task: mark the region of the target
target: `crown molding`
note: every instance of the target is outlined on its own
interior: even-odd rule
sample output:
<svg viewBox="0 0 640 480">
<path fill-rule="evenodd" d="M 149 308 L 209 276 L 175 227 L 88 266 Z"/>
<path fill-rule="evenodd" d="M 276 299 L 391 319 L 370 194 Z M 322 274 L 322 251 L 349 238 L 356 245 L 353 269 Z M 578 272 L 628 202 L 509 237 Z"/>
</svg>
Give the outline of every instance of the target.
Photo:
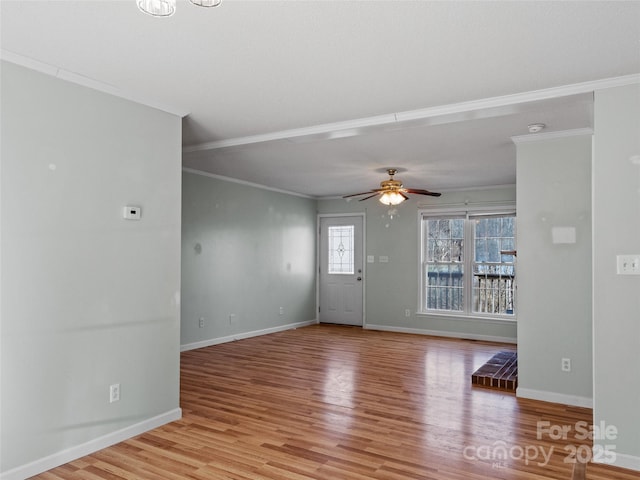
<svg viewBox="0 0 640 480">
<path fill-rule="evenodd" d="M 501 184 L 493 185 L 465 187 L 455 188 L 451 188 L 439 189 L 439 193 L 446 193 L 469 192 L 495 190 L 499 190 L 516 189 L 516 183 L 512 183 L 510 184 Z"/>
<path fill-rule="evenodd" d="M 568 96 L 589 93 L 602 89 L 640 83 L 640 74 L 633 74 L 624 76 L 615 77 L 566 85 L 507 95 L 428 108 L 397 113 L 398 121 L 415 120 L 441 115 L 445 115 L 503 107 L 524 103 L 553 99 Z"/>
<path fill-rule="evenodd" d="M 519 104 L 587 93 L 602 89 L 618 87 L 633 84 L 640 84 L 640 73 L 623 76 L 602 79 L 555 87 L 470 101 L 343 121 L 249 136 L 232 138 L 183 147 L 183 153 L 188 153 L 283 140 L 295 143 L 319 139 L 328 140 L 364 134 L 367 130 L 406 122 L 423 121 L 435 124 L 459 121 L 473 114 L 473 118 L 478 118 L 478 113 L 491 116 L 502 115 L 511 111 L 510 107 Z M 0 59 L 67 81 L 160 110 L 183 118 L 189 114 L 188 110 L 169 105 L 138 93 L 124 91 L 114 86 L 4 49 L 0 49 Z"/>
<path fill-rule="evenodd" d="M 592 128 L 582 128 L 578 129 L 574 129 L 561 131 L 549 132 L 534 134 L 521 135 L 517 136 L 512 136 L 511 139 L 515 144 L 529 143 L 546 140 L 564 138 L 578 136 L 586 136 L 593 135 L 594 132 Z"/>
<path fill-rule="evenodd" d="M 281 140 L 286 140 L 295 143 L 301 143 L 295 140 L 304 137 L 319 136 L 323 139 L 328 139 L 345 138 L 351 136 L 355 136 L 363 133 L 362 129 L 367 128 L 383 126 L 395 123 L 397 122 L 395 114 L 388 114 L 384 115 L 376 116 L 299 128 L 248 136 L 228 139 L 187 146 L 183 148 L 183 153 L 187 153 L 225 148 L 237 146 Z"/>
<path fill-rule="evenodd" d="M 183 154 L 273 141 L 290 141 L 296 143 L 304 142 L 306 137 L 313 139 L 328 139 L 341 138 L 363 134 L 369 129 L 410 122 L 420 121 L 433 124 L 449 123 L 466 119 L 497 116 L 513 112 L 513 106 L 520 104 L 558 98 L 567 96 L 591 93 L 597 90 L 635 84 L 640 84 L 640 73 L 615 77 L 513 94 L 445 105 L 331 123 L 321 124 L 309 127 L 279 131 L 256 135 L 234 138 L 183 147 Z"/>
<path fill-rule="evenodd" d="M 0 49 L 0 59 L 50 76 L 105 93 L 181 117 L 187 116 L 190 112 L 186 110 L 165 104 L 156 100 L 141 94 L 122 90 L 112 85 L 104 83 L 94 79 L 27 57 L 9 51 L 4 49 Z"/>
<path fill-rule="evenodd" d="M 275 192 L 308 199 L 316 200 L 319 198 L 312 196 L 267 186 L 243 180 L 238 179 L 215 174 L 187 167 L 183 167 L 181 171 L 189 173 L 203 176 L 242 185 Z"/>
</svg>

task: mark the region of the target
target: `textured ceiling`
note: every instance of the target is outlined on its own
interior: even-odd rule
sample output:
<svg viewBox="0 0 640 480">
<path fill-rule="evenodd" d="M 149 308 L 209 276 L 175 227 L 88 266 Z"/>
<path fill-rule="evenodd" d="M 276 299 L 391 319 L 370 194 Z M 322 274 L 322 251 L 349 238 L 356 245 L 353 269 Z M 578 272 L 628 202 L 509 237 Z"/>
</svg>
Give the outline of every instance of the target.
<svg viewBox="0 0 640 480">
<path fill-rule="evenodd" d="M 515 149 L 508 137 L 525 134 L 527 123 L 545 122 L 549 131 L 592 127 L 591 96 L 587 94 L 523 103 L 515 99 L 502 111 L 466 103 L 463 116 L 424 115 L 415 121 L 386 121 L 402 113 L 457 104 L 640 73 L 640 2 L 560 2 L 298 1 L 257 1 L 223 0 L 222 6 L 205 10 L 179 0 L 176 16 L 159 20 L 139 13 L 133 0 L 109 1 L 1 1 L 2 52 L 31 59 L 191 113 L 183 121 L 184 166 L 312 196 L 328 196 L 367 190 L 384 178 L 379 169 L 392 165 L 406 170 L 401 177 L 409 187 L 436 190 L 515 183 Z M 360 119 L 357 128 L 345 128 L 343 123 Z M 309 129 L 305 134 L 290 134 L 297 129 Z M 384 117 L 378 124 L 372 116 Z"/>
</svg>

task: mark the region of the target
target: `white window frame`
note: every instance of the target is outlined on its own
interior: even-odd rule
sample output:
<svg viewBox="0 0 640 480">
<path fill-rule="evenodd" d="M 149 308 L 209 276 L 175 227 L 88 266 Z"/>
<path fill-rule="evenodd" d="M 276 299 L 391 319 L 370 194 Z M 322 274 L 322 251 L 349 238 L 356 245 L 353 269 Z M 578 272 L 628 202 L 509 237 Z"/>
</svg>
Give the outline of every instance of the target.
<svg viewBox="0 0 640 480">
<path fill-rule="evenodd" d="M 419 260 L 419 274 L 418 311 L 419 315 L 468 319 L 477 318 L 502 322 L 515 322 L 517 318 L 517 310 L 516 301 L 514 297 L 514 314 L 502 314 L 478 312 L 473 312 L 472 304 L 473 298 L 472 289 L 475 240 L 471 218 L 477 216 L 516 215 L 515 204 L 508 203 L 495 205 L 489 204 L 468 205 L 452 207 L 445 207 L 425 208 L 418 210 Z M 425 272 L 426 261 L 425 256 L 425 239 L 423 223 L 423 218 L 451 218 L 456 216 L 465 218 L 464 232 L 463 263 L 463 311 L 455 311 L 426 309 L 425 288 L 426 277 Z"/>
</svg>

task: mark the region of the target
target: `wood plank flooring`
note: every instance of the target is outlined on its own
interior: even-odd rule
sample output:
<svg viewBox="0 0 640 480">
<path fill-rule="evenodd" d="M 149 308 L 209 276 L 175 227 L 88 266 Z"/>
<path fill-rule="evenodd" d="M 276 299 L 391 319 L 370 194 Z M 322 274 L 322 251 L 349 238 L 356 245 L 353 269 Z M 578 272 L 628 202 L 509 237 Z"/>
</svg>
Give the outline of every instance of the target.
<svg viewBox="0 0 640 480">
<path fill-rule="evenodd" d="M 571 479 L 570 453 L 589 454 L 588 440 L 578 440 L 572 432 L 566 440 L 555 440 L 538 432 L 537 421 L 547 421 L 550 425 L 573 426 L 580 421 L 591 423 L 591 410 L 516 398 L 513 393 L 471 387 L 470 374 L 498 351 L 515 347 L 506 345 L 364 330 L 351 327 L 317 325 L 182 353 L 181 392 L 182 419 L 35 477 L 39 479 L 197 479 L 355 480 L 374 479 L 393 480 L 416 479 L 445 480 L 509 479 L 518 480 Z M 586 478 L 596 480 L 638 480 L 640 473 L 589 463 Z"/>
</svg>

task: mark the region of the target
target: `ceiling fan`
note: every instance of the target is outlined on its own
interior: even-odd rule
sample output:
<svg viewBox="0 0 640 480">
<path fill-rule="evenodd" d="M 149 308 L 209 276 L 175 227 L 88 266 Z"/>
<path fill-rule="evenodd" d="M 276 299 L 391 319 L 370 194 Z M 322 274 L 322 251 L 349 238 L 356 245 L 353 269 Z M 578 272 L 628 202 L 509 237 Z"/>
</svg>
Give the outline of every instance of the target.
<svg viewBox="0 0 640 480">
<path fill-rule="evenodd" d="M 348 198 L 361 195 L 372 194 L 359 200 L 360 202 L 376 196 L 380 195 L 379 201 L 386 205 L 397 205 L 408 199 L 407 193 L 433 196 L 438 197 L 442 194 L 419 189 L 404 188 L 402 182 L 393 178 L 397 171 L 397 169 L 389 168 L 387 172 L 390 178 L 381 182 L 380 184 L 380 188 L 373 189 L 370 191 L 343 196 L 343 198 Z"/>
</svg>

